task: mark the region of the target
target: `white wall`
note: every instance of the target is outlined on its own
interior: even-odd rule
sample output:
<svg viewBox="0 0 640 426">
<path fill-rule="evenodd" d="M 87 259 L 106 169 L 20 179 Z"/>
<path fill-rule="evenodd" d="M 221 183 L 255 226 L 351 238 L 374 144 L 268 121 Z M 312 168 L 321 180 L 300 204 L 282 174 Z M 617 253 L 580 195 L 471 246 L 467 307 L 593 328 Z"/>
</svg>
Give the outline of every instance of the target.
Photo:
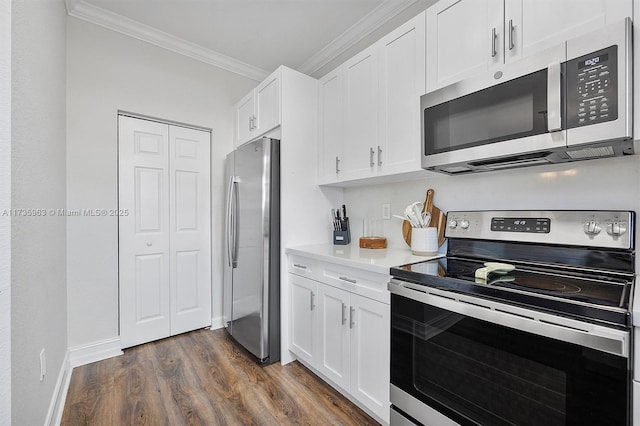
<svg viewBox="0 0 640 426">
<path fill-rule="evenodd" d="M 11 260 L 10 233 L 11 217 L 1 213 L 11 208 L 11 0 L 0 0 L 0 6 L 0 424 L 6 425 L 11 424 L 11 360 L 10 285 L 10 264 Z"/>
<path fill-rule="evenodd" d="M 213 318 L 222 315 L 222 252 L 224 185 L 224 158 L 232 148 L 232 105 L 256 85 L 254 81 L 74 18 L 69 18 L 67 26 L 68 39 L 67 84 L 67 138 L 67 209 L 112 208 L 117 207 L 117 110 L 122 110 L 212 128 L 212 236 Z M 67 226 L 69 346 L 76 347 L 118 337 L 117 222 L 116 217 L 69 217 Z"/>
<path fill-rule="evenodd" d="M 11 136 L 11 200 L 13 209 L 53 209 L 65 207 L 66 198 L 65 62 L 66 48 L 66 12 L 63 0 L 32 0 L 28 1 L 12 1 L 11 44 L 12 49 Z M 67 346 L 66 261 L 66 222 L 65 218 L 49 215 L 35 217 L 15 216 L 11 222 L 11 282 L 12 424 L 21 425 L 43 424 L 47 418 L 50 402 L 56 390 L 57 378 L 63 367 Z M 46 351 L 47 376 L 40 382 L 40 352 L 43 347 Z"/>
<path fill-rule="evenodd" d="M 640 213 L 640 191 L 639 187 L 640 155 L 626 157 L 585 161 L 559 165 L 543 166 L 459 176 L 448 176 L 425 171 L 426 178 L 414 181 L 344 189 L 344 199 L 350 210 L 356 233 L 361 230 L 362 218 L 382 218 L 382 203 L 390 203 L 392 214 L 402 215 L 406 206 L 414 201 L 424 201 L 427 188 L 435 189 L 434 204 L 445 212 L 455 210 L 508 209 L 609 209 L 632 210 Z M 384 220 L 385 232 L 389 246 L 409 248 L 404 242 L 401 232 L 401 221 L 397 219 Z"/>
</svg>

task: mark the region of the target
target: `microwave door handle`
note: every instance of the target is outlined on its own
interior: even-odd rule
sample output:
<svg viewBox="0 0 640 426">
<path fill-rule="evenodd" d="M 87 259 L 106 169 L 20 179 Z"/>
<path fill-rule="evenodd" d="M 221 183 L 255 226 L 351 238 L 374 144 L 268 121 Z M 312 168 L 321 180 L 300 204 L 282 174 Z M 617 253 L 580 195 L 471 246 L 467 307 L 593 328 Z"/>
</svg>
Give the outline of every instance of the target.
<svg viewBox="0 0 640 426">
<path fill-rule="evenodd" d="M 561 97 L 561 63 L 553 63 L 548 66 L 547 95 L 547 128 L 549 132 L 552 132 L 562 130 Z"/>
</svg>

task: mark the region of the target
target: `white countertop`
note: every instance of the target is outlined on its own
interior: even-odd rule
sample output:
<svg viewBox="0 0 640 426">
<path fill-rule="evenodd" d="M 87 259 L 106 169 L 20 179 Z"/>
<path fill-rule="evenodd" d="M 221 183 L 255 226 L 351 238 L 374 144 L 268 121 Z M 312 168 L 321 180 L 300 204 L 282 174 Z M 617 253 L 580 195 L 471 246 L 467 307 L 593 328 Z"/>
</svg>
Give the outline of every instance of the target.
<svg viewBox="0 0 640 426">
<path fill-rule="evenodd" d="M 291 254 L 361 269 L 382 274 L 389 275 L 389 268 L 391 267 L 433 259 L 444 256 L 444 253 L 432 256 L 421 256 L 413 255 L 409 248 L 364 249 L 353 243 L 345 246 L 340 245 L 324 244 L 291 247 L 287 247 L 284 252 Z"/>
</svg>

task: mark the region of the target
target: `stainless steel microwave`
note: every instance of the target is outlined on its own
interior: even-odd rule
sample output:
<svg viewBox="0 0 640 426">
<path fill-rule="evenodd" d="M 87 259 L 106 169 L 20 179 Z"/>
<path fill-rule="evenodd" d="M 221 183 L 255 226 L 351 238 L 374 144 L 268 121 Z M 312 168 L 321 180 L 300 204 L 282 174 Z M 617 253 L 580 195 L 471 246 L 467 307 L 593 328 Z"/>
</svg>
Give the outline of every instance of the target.
<svg viewBox="0 0 640 426">
<path fill-rule="evenodd" d="M 632 24 L 630 18 L 580 37 L 565 41 L 554 47 L 491 70 L 487 74 L 461 81 L 421 96 L 422 168 L 451 175 L 633 154 L 632 73 Z"/>
</svg>

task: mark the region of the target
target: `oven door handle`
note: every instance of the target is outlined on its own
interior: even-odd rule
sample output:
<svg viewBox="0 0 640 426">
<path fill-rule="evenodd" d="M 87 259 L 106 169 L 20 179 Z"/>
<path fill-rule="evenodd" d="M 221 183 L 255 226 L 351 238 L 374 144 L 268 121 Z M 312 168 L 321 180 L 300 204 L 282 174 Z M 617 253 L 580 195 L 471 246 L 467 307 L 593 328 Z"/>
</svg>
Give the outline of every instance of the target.
<svg viewBox="0 0 640 426">
<path fill-rule="evenodd" d="M 596 350 L 628 358 L 630 350 L 630 336 L 629 332 L 588 323 L 489 300 L 446 291 L 413 283 L 393 279 L 388 283 L 388 288 L 391 293 L 408 298 L 415 301 L 467 316 L 523 331 L 558 340 L 569 342 Z"/>
</svg>

